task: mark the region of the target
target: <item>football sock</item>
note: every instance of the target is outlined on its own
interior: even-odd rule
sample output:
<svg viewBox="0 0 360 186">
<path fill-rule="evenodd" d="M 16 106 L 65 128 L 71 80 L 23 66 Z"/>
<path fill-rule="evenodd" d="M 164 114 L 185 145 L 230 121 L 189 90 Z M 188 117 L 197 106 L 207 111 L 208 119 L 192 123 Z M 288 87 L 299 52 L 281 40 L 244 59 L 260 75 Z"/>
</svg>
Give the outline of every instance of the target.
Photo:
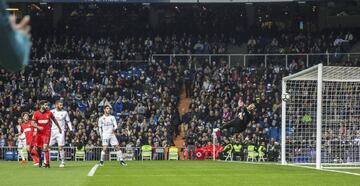
<svg viewBox="0 0 360 186">
<path fill-rule="evenodd" d="M 102 150 L 101 153 L 101 157 L 100 161 L 104 161 L 105 152 Z"/>
<path fill-rule="evenodd" d="M 119 161 L 123 161 L 123 155 L 121 150 L 120 150 L 118 151 L 117 152 L 117 158 Z"/>
<path fill-rule="evenodd" d="M 32 149 L 30 155 L 31 153 L 32 160 L 33 158 L 34 163 L 39 163 L 39 156 L 38 151 L 37 151 L 34 149 Z"/>
<path fill-rule="evenodd" d="M 49 164 L 49 158 L 50 160 L 49 155 L 50 155 L 48 150 L 46 151 L 45 152 L 45 156 L 44 161 L 45 159 L 45 164 Z"/>
<path fill-rule="evenodd" d="M 60 152 L 60 157 L 61 163 L 64 163 L 65 157 L 65 153 L 63 148 Z"/>
</svg>

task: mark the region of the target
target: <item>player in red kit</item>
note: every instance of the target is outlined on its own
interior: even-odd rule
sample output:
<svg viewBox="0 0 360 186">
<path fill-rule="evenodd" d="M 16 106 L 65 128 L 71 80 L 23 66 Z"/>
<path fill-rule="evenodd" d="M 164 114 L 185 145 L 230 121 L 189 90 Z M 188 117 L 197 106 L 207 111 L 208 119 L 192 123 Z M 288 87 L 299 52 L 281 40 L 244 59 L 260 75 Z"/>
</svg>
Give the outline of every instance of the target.
<svg viewBox="0 0 360 186">
<path fill-rule="evenodd" d="M 41 149 L 43 150 L 45 155 L 44 160 L 44 167 L 46 168 L 50 168 L 49 148 L 48 147 L 50 139 L 51 133 L 51 121 L 53 121 L 58 128 L 61 135 L 62 131 L 57 121 L 50 110 L 49 109 L 48 104 L 46 100 L 43 100 L 39 102 L 39 110 L 34 112 L 33 117 L 33 124 L 38 127 L 38 129 L 36 137 L 36 147 L 37 145 L 39 155 L 41 155 Z M 42 160 L 40 157 L 39 167 L 43 166 L 42 165 Z"/>
<path fill-rule="evenodd" d="M 26 148 L 29 153 L 31 156 L 34 162 L 34 165 L 38 165 L 39 163 L 39 155 L 37 151 L 34 147 L 35 143 L 34 139 L 36 134 L 36 130 L 38 129 L 38 126 L 34 126 L 32 122 L 29 119 L 29 113 L 25 112 L 21 114 L 22 123 L 20 127 L 21 132 L 25 134 L 26 144 Z"/>
</svg>

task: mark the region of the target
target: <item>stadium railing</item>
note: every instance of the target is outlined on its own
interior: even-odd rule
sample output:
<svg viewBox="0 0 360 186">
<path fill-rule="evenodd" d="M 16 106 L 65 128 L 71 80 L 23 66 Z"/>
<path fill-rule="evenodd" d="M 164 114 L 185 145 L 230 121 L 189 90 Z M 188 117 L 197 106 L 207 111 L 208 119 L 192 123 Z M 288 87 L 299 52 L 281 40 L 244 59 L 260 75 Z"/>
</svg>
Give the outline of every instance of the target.
<svg viewBox="0 0 360 186">
<path fill-rule="evenodd" d="M 147 60 L 101 60 L 87 59 L 83 60 L 73 59 L 32 59 L 31 61 L 40 63 L 57 62 L 63 62 L 71 64 L 72 63 L 77 62 L 82 63 L 91 62 L 108 63 L 130 63 L 134 64 L 139 63 L 137 64 L 146 63 L 149 61 Z"/>
<path fill-rule="evenodd" d="M 18 161 L 18 153 L 19 149 L 15 146 L 9 147 L 0 147 L 0 160 L 14 161 Z M 84 147 L 84 160 L 81 157 L 81 161 L 100 161 L 100 155 L 103 147 Z M 123 154 L 124 159 L 128 161 L 131 160 L 141 160 L 141 147 L 121 147 Z M 202 160 L 206 159 L 204 155 L 206 154 L 202 151 L 198 151 L 190 152 L 189 153 L 188 148 L 178 148 L 178 160 L 190 160 L 190 154 L 193 153 L 194 159 L 197 160 Z M 152 147 L 152 160 L 169 160 L 169 147 Z M 63 148 L 65 152 L 65 157 L 67 161 L 76 161 L 75 155 L 78 148 L 76 147 L 70 147 L 68 146 Z M 106 160 L 116 160 L 116 157 L 115 153 L 111 157 L 111 152 L 115 152 L 114 147 L 109 147 L 107 154 L 105 157 Z M 52 147 L 50 153 L 53 161 L 57 160 L 56 156 L 58 156 L 58 147 Z M 246 150 L 243 151 L 240 159 L 244 161 L 247 154 Z M 221 158 L 217 156 L 216 158 L 210 154 L 208 159 L 215 159 Z"/>
<path fill-rule="evenodd" d="M 282 66 L 285 65 L 287 69 L 294 59 L 297 62 L 302 61 L 306 67 L 310 67 L 317 64 L 322 63 L 328 66 L 333 65 L 342 61 L 352 61 L 360 59 L 360 53 L 305 53 L 283 54 L 278 54 L 153 54 L 151 58 L 152 61 L 156 60 L 160 60 L 167 61 L 171 63 L 175 60 L 187 61 L 195 59 L 199 62 L 213 61 L 227 63 L 230 67 L 237 66 L 262 66 L 266 67 L 271 64 L 272 65 L 278 65 Z"/>
<path fill-rule="evenodd" d="M 149 60 L 85 60 L 65 59 L 60 59 L 62 60 L 54 59 L 48 59 L 50 60 L 44 59 L 32 59 L 30 64 L 35 64 L 33 63 L 40 64 L 47 64 L 51 65 L 54 64 L 58 64 L 79 65 L 87 63 L 91 63 L 104 64 L 108 65 L 112 68 L 118 70 L 124 70 L 124 71 L 128 70 L 129 66 L 134 67 L 139 67 L 139 68 L 143 67 L 147 65 Z"/>
<path fill-rule="evenodd" d="M 18 159 L 18 147 L 14 146 L 10 147 L 0 147 L 0 160 L 17 161 Z M 141 160 L 141 152 L 140 147 L 121 147 L 123 154 L 125 160 Z M 87 161 L 100 160 L 100 156 L 102 149 L 102 147 L 85 147 L 85 160 Z M 153 147 L 152 154 L 152 160 L 168 160 L 168 151 L 169 147 Z M 77 147 L 64 147 L 65 155 L 66 160 L 75 160 L 75 152 L 77 151 Z M 109 147 L 106 159 L 110 159 L 110 153 L 115 151 L 114 147 Z M 50 150 L 56 152 L 58 149 L 57 147 L 54 147 Z"/>
</svg>

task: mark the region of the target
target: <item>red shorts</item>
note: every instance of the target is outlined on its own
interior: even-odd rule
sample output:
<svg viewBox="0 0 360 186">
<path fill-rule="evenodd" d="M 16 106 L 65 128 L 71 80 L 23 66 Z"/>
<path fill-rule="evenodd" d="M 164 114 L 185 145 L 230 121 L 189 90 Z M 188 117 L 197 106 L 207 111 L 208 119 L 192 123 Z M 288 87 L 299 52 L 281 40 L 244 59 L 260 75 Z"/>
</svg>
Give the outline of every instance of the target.
<svg viewBox="0 0 360 186">
<path fill-rule="evenodd" d="M 26 137 L 26 145 L 29 146 L 34 146 L 35 141 L 34 143 L 33 139 L 36 137 L 34 136 L 29 136 L 31 137 Z"/>
<path fill-rule="evenodd" d="M 34 142 L 35 140 L 35 144 L 34 145 L 38 147 L 41 147 L 42 148 L 44 144 L 49 144 L 50 141 L 51 131 L 45 131 L 41 133 L 38 132 L 35 137 Z"/>
</svg>

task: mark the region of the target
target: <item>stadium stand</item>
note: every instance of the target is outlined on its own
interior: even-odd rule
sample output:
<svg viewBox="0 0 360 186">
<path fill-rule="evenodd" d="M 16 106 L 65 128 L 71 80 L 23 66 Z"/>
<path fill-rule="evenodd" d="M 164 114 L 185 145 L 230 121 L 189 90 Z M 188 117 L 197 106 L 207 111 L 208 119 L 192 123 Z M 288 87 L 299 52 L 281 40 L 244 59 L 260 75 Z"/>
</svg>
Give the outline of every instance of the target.
<svg viewBox="0 0 360 186">
<path fill-rule="evenodd" d="M 159 143 L 163 146 L 170 146 L 173 128 L 170 123 L 176 124 L 179 119 L 174 103 L 176 103 L 178 98 L 177 94 L 180 83 L 172 83 L 180 80 L 176 72 L 177 68 L 175 64 L 168 66 L 164 63 L 153 63 L 145 67 L 134 67 L 129 71 L 120 71 L 113 67 L 119 63 L 96 62 L 90 61 L 40 61 L 28 66 L 24 71 L 16 74 L 10 74 L 1 69 L 1 124 L 1 133 L 6 142 L 6 146 L 11 146 L 15 144 L 16 124 L 16 120 L 23 111 L 34 111 L 37 100 L 44 99 L 48 100 L 52 103 L 59 98 L 63 98 L 75 128 L 75 136 L 71 139 L 67 138 L 66 144 L 78 144 L 87 140 L 88 144 L 100 145 L 99 137 L 97 133 L 97 118 L 103 105 L 111 104 L 122 127 L 117 135 L 124 146 L 129 143 L 137 144 L 140 140 L 140 144 L 148 143 L 150 144 Z M 164 78 L 173 79 L 170 85 Z"/>
<path fill-rule="evenodd" d="M 66 145 L 83 145 L 89 148 L 100 145 L 96 119 L 101 113 L 101 105 L 110 104 L 120 125 L 117 135 L 122 147 L 129 145 L 140 147 L 145 144 L 167 147 L 172 146 L 174 135 L 179 134 L 178 126 L 185 129 L 185 148 L 188 152 L 196 147 L 204 147 L 210 141 L 212 129 L 233 118 L 236 113 L 235 109 L 240 101 L 246 103 L 255 102 L 258 106 L 255 120 L 243 134 L 230 135 L 232 132 L 225 132 L 221 139 L 223 146 L 229 143 L 240 143 L 245 150 L 249 144 L 257 146 L 265 142 L 268 160 L 277 161 L 279 156 L 281 85 L 282 77 L 306 68 L 302 59 L 293 59 L 287 68 L 283 65 L 276 64 L 267 66 L 230 67 L 219 58 L 212 61 L 207 61 L 200 58 L 172 60 L 150 60 L 151 54 L 228 54 L 228 46 L 246 44 L 248 53 L 312 53 L 347 52 L 358 39 L 354 31 L 295 32 L 285 31 L 279 33 L 277 29 L 272 29 L 277 35 L 258 32 L 253 35 L 240 35 L 243 31 L 243 25 L 238 22 L 242 19 L 235 7 L 226 12 L 219 8 L 213 9 L 195 5 L 191 7 L 180 6 L 169 11 L 172 16 L 164 24 L 162 31 L 153 30 L 143 21 L 150 9 L 135 5 L 122 6 L 124 11 L 104 10 L 99 8 L 67 5 L 67 13 L 54 30 L 44 31 L 44 25 L 52 21 L 45 18 L 50 12 L 36 13 L 35 22 L 44 24 L 35 24 L 32 29 L 40 31 L 34 35 L 32 54 L 33 62 L 20 73 L 9 73 L 2 69 L 0 73 L 0 146 L 14 146 L 16 142 L 16 121 L 22 111 L 33 111 L 37 102 L 42 99 L 47 99 L 52 103 L 62 97 L 75 127 L 75 135 L 67 134 Z M 181 117 L 177 109 L 181 89 L 185 76 L 190 78 L 191 88 L 188 95 L 191 99 L 189 111 Z M 359 58 L 350 61 L 339 58 L 338 64 L 359 66 Z M 121 16 L 125 18 L 116 21 L 116 26 L 112 25 L 115 19 Z M 102 22 L 103 27 L 97 28 L 98 22 Z M 179 20 L 192 20 L 185 23 Z M 190 29 L 188 25 L 197 25 Z"/>
</svg>

